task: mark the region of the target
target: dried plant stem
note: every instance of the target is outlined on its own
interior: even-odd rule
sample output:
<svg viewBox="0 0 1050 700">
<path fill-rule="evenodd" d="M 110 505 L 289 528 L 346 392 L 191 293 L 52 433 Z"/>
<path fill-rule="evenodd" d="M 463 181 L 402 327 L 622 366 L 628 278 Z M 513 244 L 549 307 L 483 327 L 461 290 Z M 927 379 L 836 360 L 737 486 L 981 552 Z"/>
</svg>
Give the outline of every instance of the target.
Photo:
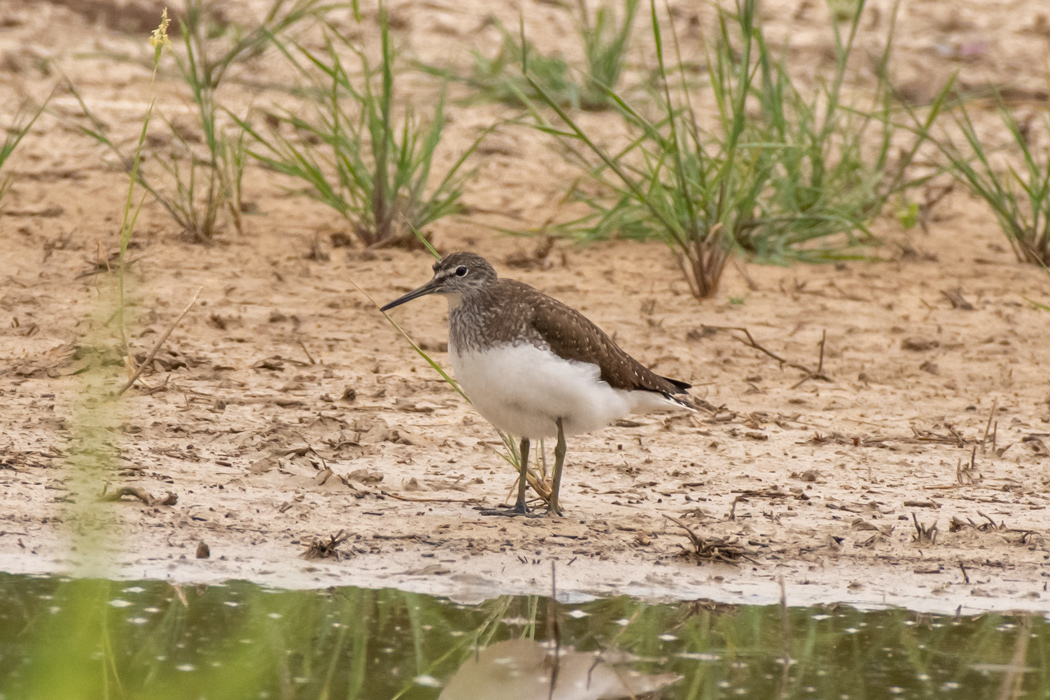
<svg viewBox="0 0 1050 700">
<path fill-rule="evenodd" d="M 806 374 L 805 380 L 819 380 L 829 382 L 834 381 L 823 372 L 826 338 L 826 329 L 819 344 L 820 352 L 817 370 L 813 370 L 802 364 L 790 361 L 769 350 L 757 342 L 747 328 L 743 327 L 701 325 L 701 330 L 708 329 L 719 331 L 737 331 L 744 334 L 745 338 L 734 336 L 739 341 L 755 349 L 777 361 L 782 367 L 787 366 L 801 371 Z"/>
<path fill-rule="evenodd" d="M 117 398 L 121 395 L 134 384 L 141 374 L 145 367 L 149 365 L 172 332 L 195 304 L 203 288 L 199 286 L 191 300 L 175 320 L 162 335 L 151 350 L 143 362 L 139 364 L 132 375 L 128 380 L 116 394 Z"/>
</svg>

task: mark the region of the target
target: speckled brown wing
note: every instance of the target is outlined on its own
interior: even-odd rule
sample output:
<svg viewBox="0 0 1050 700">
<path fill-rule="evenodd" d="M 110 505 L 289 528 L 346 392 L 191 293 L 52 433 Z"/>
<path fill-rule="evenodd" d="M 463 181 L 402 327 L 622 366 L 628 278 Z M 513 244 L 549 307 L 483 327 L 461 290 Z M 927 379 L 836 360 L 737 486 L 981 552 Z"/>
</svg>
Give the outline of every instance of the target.
<svg viewBox="0 0 1050 700">
<path fill-rule="evenodd" d="M 626 390 L 647 390 L 670 396 L 683 393 L 691 386 L 687 383 L 666 378 L 656 374 L 623 351 L 604 331 L 577 311 L 551 298 L 537 292 L 532 308 L 531 321 L 532 328 L 547 342 L 553 352 L 562 357 L 578 361 L 599 364 L 601 379 L 614 388 Z"/>
</svg>

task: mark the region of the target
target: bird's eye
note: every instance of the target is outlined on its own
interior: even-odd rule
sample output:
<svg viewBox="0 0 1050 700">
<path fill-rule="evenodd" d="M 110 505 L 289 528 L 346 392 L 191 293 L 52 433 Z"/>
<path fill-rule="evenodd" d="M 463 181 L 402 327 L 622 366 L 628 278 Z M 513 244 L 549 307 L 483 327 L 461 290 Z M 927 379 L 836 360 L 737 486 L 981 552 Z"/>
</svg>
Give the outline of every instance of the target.
<svg viewBox="0 0 1050 700">
<path fill-rule="evenodd" d="M 465 266 L 458 266 L 455 272 L 456 276 L 461 277 L 466 276 L 468 272 L 468 268 Z"/>
</svg>

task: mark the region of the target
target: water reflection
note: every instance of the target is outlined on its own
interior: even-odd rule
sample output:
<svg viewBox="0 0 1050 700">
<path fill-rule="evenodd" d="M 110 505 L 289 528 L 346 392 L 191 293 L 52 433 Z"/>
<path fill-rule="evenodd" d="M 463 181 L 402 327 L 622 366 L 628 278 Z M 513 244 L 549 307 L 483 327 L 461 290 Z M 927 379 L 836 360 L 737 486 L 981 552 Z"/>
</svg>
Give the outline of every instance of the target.
<svg viewBox="0 0 1050 700">
<path fill-rule="evenodd" d="M 846 607 L 794 608 L 713 605 L 704 602 L 652 605 L 626 598 L 557 605 L 542 597 L 504 597 L 475 606 L 400 591 L 341 588 L 318 591 L 273 590 L 238 581 L 219 586 L 181 587 L 155 581 L 74 580 L 0 574 L 0 698 L 235 698 L 341 698 L 367 700 L 449 700 L 582 699 L 642 696 L 670 700 L 718 698 L 1050 697 L 1050 624 L 1040 616 L 985 615 L 973 617 L 932 616 L 898 609 L 865 612 Z M 552 655 L 552 640 L 559 640 L 557 663 Z"/>
<path fill-rule="evenodd" d="M 614 663 L 618 658 L 624 661 L 632 660 L 628 655 L 607 651 L 599 653 L 580 652 L 570 649 L 559 649 L 552 643 L 540 643 L 526 639 L 516 639 L 496 643 L 468 659 L 452 676 L 439 696 L 439 700 L 477 700 L 481 698 L 501 698 L 505 700 L 617 700 L 655 693 L 681 679 L 676 674 L 648 674 Z"/>
</svg>

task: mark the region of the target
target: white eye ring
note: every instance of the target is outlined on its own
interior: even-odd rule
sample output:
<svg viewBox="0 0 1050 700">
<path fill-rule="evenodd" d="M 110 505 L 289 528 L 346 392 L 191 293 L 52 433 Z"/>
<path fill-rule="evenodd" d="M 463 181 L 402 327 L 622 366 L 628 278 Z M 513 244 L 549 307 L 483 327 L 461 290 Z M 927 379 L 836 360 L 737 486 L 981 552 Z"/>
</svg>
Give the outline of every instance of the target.
<svg viewBox="0 0 1050 700">
<path fill-rule="evenodd" d="M 456 268 L 455 274 L 459 277 L 463 277 L 467 275 L 468 271 L 467 267 L 462 265 Z"/>
</svg>

